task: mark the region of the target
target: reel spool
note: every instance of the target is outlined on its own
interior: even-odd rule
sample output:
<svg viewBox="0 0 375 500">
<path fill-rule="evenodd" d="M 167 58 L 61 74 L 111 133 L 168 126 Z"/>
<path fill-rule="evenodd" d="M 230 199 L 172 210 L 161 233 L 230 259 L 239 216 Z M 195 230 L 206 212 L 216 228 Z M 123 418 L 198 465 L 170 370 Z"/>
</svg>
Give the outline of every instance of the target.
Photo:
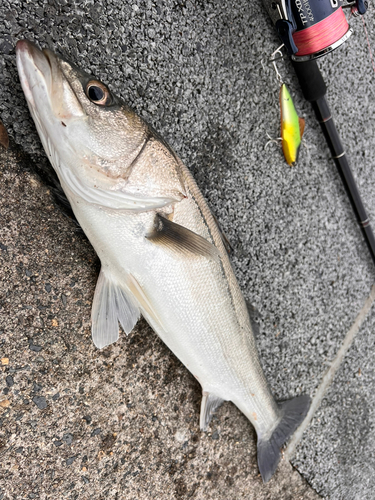
<svg viewBox="0 0 375 500">
<path fill-rule="evenodd" d="M 367 0 L 360 0 L 344 5 L 342 0 L 272 0 L 264 2 L 278 33 L 293 61 L 301 62 L 318 58 L 332 51 L 344 43 L 352 35 L 352 30 L 349 26 L 344 13 L 343 8 L 349 7 L 354 15 L 365 14 L 368 5 Z"/>
</svg>

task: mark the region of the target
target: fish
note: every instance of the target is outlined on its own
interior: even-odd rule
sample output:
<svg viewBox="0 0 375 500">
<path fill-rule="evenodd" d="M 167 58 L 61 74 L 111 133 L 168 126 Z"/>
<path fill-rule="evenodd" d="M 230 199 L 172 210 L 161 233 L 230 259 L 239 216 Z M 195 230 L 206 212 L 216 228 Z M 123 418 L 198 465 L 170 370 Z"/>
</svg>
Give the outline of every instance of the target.
<svg viewBox="0 0 375 500">
<path fill-rule="evenodd" d="M 94 294 L 91 317 L 93 342 L 100 350 L 119 339 L 119 323 L 126 334 L 130 334 L 141 314 L 156 333 L 199 382 L 202 389 L 202 397 L 199 424 L 202 431 L 206 430 L 215 411 L 225 401 L 231 401 L 251 422 L 257 432 L 257 458 L 259 470 L 264 482 L 270 481 L 280 460 L 282 446 L 304 418 L 310 405 L 310 396 L 304 395 L 282 402 L 275 401 L 262 370 L 246 302 L 233 272 L 222 234 L 191 173 L 174 151 L 159 134 L 108 88 L 104 83 L 48 49 L 41 50 L 31 41 L 19 40 L 16 46 L 17 67 L 23 91 L 42 143 L 77 219 L 100 259 L 101 268 Z"/>
<path fill-rule="evenodd" d="M 288 89 L 284 82 L 281 86 L 279 95 L 281 119 L 281 133 L 283 154 L 289 166 L 293 166 L 297 161 L 300 146 L 305 127 L 305 119 L 298 117 L 294 104 Z"/>
</svg>

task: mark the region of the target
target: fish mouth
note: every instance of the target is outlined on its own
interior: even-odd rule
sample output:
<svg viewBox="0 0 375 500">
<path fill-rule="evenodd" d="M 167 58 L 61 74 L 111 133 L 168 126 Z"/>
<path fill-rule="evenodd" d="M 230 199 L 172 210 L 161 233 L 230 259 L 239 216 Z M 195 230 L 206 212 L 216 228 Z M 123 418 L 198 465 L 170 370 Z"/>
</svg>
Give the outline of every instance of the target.
<svg viewBox="0 0 375 500">
<path fill-rule="evenodd" d="M 62 123 L 61 116 L 66 108 L 64 101 L 64 76 L 61 70 L 58 56 L 48 49 L 40 50 L 34 43 L 27 40 L 19 40 L 16 45 L 16 55 L 17 67 L 22 88 L 24 92 L 29 109 L 34 121 L 44 148 L 52 164 L 58 173 L 60 160 L 56 146 L 62 139 Z M 64 123 L 71 116 L 68 109 L 64 117 Z"/>
<path fill-rule="evenodd" d="M 35 109 L 37 105 L 36 100 L 38 95 L 44 94 L 44 97 L 50 97 L 52 89 L 52 67 L 57 65 L 52 63 L 51 58 L 47 56 L 47 51 L 40 50 L 34 43 L 27 40 L 19 40 L 16 45 L 16 54 L 17 66 L 20 77 L 21 84 L 28 103 Z"/>
<path fill-rule="evenodd" d="M 63 113 L 67 119 L 70 114 L 64 103 L 64 81 L 66 79 L 60 66 L 59 57 L 50 50 L 46 49 L 41 50 L 35 43 L 27 40 L 19 40 L 16 45 L 16 60 L 21 84 L 30 110 L 39 114 L 43 112 L 51 115 L 51 117 L 57 118 Z"/>
</svg>

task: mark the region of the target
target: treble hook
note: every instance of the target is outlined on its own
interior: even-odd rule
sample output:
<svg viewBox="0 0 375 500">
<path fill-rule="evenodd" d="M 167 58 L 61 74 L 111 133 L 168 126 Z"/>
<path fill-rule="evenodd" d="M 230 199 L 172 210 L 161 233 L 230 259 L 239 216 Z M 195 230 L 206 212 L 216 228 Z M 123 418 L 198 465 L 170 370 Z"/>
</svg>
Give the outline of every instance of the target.
<svg viewBox="0 0 375 500">
<path fill-rule="evenodd" d="M 276 63 L 277 60 L 283 59 L 283 55 L 281 51 L 281 50 L 284 46 L 284 44 L 283 44 L 275 50 L 271 55 L 269 61 L 270 63 L 271 61 L 273 65 L 276 73 L 276 78 L 279 83 L 282 84 L 284 83 L 283 79 L 277 68 Z M 279 57 L 276 57 L 277 54 L 279 54 Z"/>
</svg>

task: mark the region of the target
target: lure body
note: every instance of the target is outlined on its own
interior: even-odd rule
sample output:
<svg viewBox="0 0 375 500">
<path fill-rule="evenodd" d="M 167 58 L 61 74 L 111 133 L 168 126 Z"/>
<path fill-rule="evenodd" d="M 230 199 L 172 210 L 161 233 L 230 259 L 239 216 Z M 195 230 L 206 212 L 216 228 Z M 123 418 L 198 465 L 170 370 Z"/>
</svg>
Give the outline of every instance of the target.
<svg viewBox="0 0 375 500">
<path fill-rule="evenodd" d="M 293 165 L 297 161 L 299 149 L 305 125 L 305 120 L 298 117 L 292 98 L 285 84 L 282 84 L 280 91 L 281 126 L 282 149 L 288 165 Z"/>
</svg>

